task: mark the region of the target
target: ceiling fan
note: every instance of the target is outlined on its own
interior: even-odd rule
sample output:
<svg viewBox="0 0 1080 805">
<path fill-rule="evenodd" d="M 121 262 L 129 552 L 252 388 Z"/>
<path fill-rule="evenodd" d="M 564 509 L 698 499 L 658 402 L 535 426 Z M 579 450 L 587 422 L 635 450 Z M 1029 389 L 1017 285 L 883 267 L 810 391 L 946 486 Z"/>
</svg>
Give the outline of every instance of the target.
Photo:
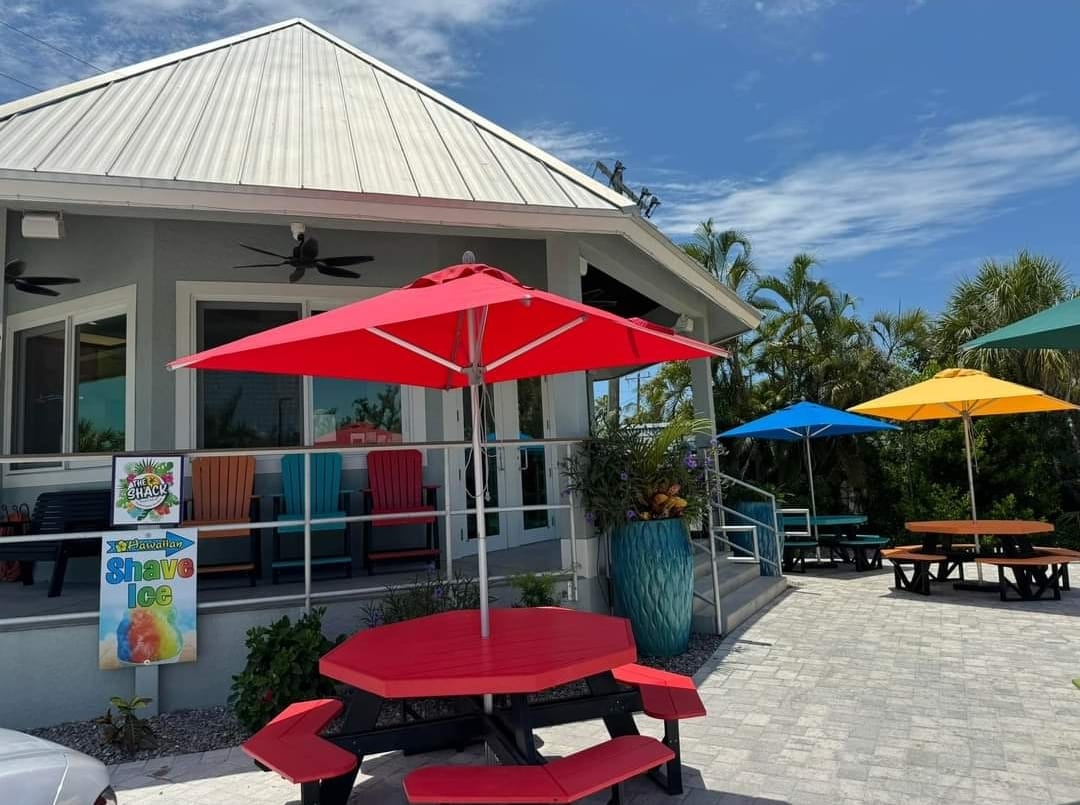
<svg viewBox="0 0 1080 805">
<path fill-rule="evenodd" d="M 74 284 L 80 282 L 79 278 L 51 276 L 25 276 L 26 262 L 20 259 L 13 259 L 6 263 L 4 270 L 4 279 L 5 283 L 12 285 L 18 290 L 39 295 L 52 296 L 60 296 L 59 292 L 45 286 L 53 285 Z"/>
<path fill-rule="evenodd" d="M 296 242 L 290 255 L 282 255 L 256 247 L 244 244 L 238 244 L 251 251 L 277 258 L 281 262 L 237 265 L 233 268 L 256 268 L 289 266 L 293 269 L 288 278 L 290 283 L 299 281 L 309 269 L 314 269 L 324 275 L 341 278 L 358 279 L 361 275 L 344 267 L 374 261 L 374 256 L 343 256 L 320 258 L 318 242 L 314 237 L 307 237 L 303 224 L 293 224 L 292 229 Z"/>
<path fill-rule="evenodd" d="M 596 288 L 582 291 L 582 302 L 587 305 L 598 308 L 608 310 L 614 310 L 618 305 L 617 301 L 609 296 L 606 290 L 601 288 Z"/>
</svg>

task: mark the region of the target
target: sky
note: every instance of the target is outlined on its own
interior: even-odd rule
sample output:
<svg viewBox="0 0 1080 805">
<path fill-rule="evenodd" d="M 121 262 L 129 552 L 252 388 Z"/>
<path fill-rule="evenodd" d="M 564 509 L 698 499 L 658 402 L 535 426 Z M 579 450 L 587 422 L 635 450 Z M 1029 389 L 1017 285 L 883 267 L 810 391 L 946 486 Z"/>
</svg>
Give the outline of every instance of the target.
<svg viewBox="0 0 1080 805">
<path fill-rule="evenodd" d="M 625 162 L 627 184 L 648 187 L 663 200 L 652 221 L 677 241 L 685 240 L 705 217 L 748 234 L 760 269 L 779 273 L 798 251 L 818 257 L 822 275 L 858 299 L 864 314 L 916 305 L 940 311 L 953 284 L 987 258 L 1004 259 L 1024 248 L 1057 258 L 1074 274 L 1080 263 L 1080 106 L 1075 31 L 1080 30 L 1080 3 L 988 0 L 352 0 L 83 0 L 79 2 L 0 1 L 0 102 L 27 94 L 25 83 L 44 89 L 115 67 L 294 16 L 303 16 L 590 173 L 596 159 Z M 4 26 L 13 26 L 70 53 L 69 57 Z"/>
</svg>

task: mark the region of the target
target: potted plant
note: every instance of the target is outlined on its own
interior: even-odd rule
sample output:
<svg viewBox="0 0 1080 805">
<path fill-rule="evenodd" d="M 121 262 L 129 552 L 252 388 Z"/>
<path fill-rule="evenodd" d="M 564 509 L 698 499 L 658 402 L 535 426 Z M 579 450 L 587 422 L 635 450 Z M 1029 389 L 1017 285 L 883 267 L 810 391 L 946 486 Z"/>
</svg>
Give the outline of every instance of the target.
<svg viewBox="0 0 1080 805">
<path fill-rule="evenodd" d="M 610 533 L 616 612 L 630 619 L 640 653 L 651 656 L 673 656 L 687 650 L 691 626 L 693 591 L 693 554 L 687 522 L 699 518 L 706 506 L 704 470 L 690 441 L 692 436 L 709 431 L 709 421 L 679 417 L 661 428 L 609 421 L 563 466 L 571 490 L 580 495 L 588 517 L 600 531 Z"/>
</svg>

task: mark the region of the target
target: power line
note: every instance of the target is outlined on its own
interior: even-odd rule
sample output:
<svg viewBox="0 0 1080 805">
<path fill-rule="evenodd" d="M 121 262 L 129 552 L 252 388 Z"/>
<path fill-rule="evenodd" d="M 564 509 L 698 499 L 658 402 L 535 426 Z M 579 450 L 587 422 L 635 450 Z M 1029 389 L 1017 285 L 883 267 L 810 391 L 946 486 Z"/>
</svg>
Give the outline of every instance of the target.
<svg viewBox="0 0 1080 805">
<path fill-rule="evenodd" d="M 14 26 L 0 19 L 0 25 L 12 31 L 30 39 L 42 45 L 60 53 L 93 69 L 99 73 L 106 72 L 92 63 L 46 41 Z"/>
<path fill-rule="evenodd" d="M 4 78 L 27 87 L 32 90 L 39 92 L 44 90 L 27 82 L 6 73 L 0 71 L 0 78 Z"/>
</svg>

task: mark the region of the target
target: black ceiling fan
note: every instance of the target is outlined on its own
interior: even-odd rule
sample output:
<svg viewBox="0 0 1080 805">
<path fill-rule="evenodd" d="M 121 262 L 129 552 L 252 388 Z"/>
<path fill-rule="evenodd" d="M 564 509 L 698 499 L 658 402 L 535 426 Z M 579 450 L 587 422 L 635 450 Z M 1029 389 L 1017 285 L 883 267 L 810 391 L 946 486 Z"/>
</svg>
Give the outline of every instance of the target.
<svg viewBox="0 0 1080 805">
<path fill-rule="evenodd" d="M 52 296 L 59 296 L 59 292 L 45 286 L 53 285 L 74 284 L 80 282 L 79 278 L 51 276 L 25 276 L 26 262 L 20 259 L 13 259 L 6 263 L 4 270 L 4 279 L 5 283 L 12 285 L 18 290 L 39 295 Z"/>
<path fill-rule="evenodd" d="M 314 237 L 307 237 L 302 225 L 294 225 L 296 244 L 292 249 L 291 255 L 282 255 L 260 248 L 244 244 L 238 244 L 244 248 L 254 252 L 278 258 L 280 262 L 238 265 L 233 268 L 256 268 L 289 266 L 293 269 L 288 278 L 290 283 L 299 281 L 308 269 L 314 269 L 324 275 L 341 278 L 358 279 L 361 275 L 344 267 L 370 262 L 375 258 L 371 256 L 343 256 L 320 258 L 318 242 Z"/>
</svg>

